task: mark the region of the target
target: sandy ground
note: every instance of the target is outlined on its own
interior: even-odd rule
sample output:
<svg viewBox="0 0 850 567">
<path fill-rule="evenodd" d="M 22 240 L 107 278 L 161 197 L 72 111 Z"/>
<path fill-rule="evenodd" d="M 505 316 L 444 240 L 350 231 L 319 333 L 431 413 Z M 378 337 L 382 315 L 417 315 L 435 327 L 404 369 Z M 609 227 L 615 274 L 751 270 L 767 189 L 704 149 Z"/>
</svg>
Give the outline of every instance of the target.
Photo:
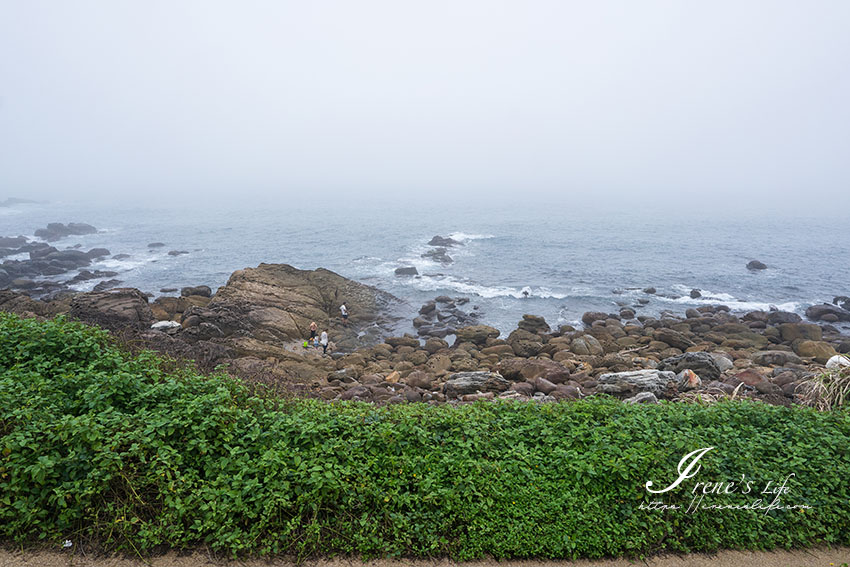
<svg viewBox="0 0 850 567">
<path fill-rule="evenodd" d="M 563 566 L 586 567 L 626 567 L 631 566 L 664 567 L 837 567 L 850 564 L 850 548 L 822 549 L 763 552 L 724 551 L 716 555 L 693 554 L 685 556 L 662 556 L 643 561 L 615 560 L 566 562 L 542 561 L 477 561 L 457 564 L 447 560 L 375 560 L 364 563 L 356 560 L 338 559 L 304 562 L 303 567 L 455 567 L 559 567 Z M 108 557 L 88 558 L 68 552 L 16 552 L 0 549 L 0 567 L 64 567 L 68 566 L 113 567 L 195 567 L 206 566 L 229 567 L 259 567 L 290 566 L 294 563 L 284 560 L 261 560 L 237 561 L 217 560 L 200 553 L 185 555 L 170 554 L 152 558 L 147 561 L 123 557 Z"/>
</svg>

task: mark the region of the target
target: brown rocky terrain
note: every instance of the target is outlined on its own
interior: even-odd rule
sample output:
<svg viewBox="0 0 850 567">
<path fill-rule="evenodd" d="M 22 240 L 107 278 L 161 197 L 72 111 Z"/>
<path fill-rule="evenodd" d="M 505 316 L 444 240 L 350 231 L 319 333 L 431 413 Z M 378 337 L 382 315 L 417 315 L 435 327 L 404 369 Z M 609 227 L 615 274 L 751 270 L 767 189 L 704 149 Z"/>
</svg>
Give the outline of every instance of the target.
<svg viewBox="0 0 850 567">
<path fill-rule="evenodd" d="M 206 368 L 226 363 L 235 374 L 283 389 L 328 400 L 362 400 L 380 403 L 469 401 L 499 398 L 546 401 L 577 399 L 603 392 L 634 403 L 730 396 L 759 399 L 772 404 L 786 405 L 800 401 L 800 384 L 837 354 L 850 352 L 850 339 L 829 322 L 804 322 L 798 314 L 776 311 L 733 314 L 724 306 L 708 306 L 656 317 L 638 316 L 628 307 L 615 314 L 586 312 L 580 330 L 566 325 L 554 330 L 542 318 L 528 314 L 508 336 L 487 325 L 469 325 L 455 330 L 451 344 L 441 337 L 386 336 L 396 321 L 390 314 L 400 302 L 388 294 L 322 269 L 307 272 L 287 265 L 264 264 L 235 272 L 215 294 L 205 286 L 183 289 L 179 297 L 161 297 L 150 303 L 146 295 L 132 288 L 62 295 L 50 301 L 34 300 L 19 292 L 0 291 L 0 309 L 28 316 L 51 317 L 60 313 L 127 334 L 150 348 L 193 359 Z M 328 330 L 334 344 L 326 357 L 316 348 L 301 348 L 312 320 Z M 841 305 L 810 307 L 809 317 L 841 321 L 846 310 Z M 348 326 L 342 326 L 338 306 L 344 301 L 352 314 Z M 438 298 L 453 305 L 457 300 Z"/>
</svg>

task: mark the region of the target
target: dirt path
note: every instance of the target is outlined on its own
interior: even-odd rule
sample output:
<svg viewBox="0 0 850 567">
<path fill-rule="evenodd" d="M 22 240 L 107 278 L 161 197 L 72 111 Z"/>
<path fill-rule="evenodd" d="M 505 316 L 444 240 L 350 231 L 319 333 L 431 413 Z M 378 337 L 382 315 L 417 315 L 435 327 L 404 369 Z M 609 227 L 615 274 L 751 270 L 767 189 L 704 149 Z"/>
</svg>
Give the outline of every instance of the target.
<svg viewBox="0 0 850 567">
<path fill-rule="evenodd" d="M 692 554 L 685 556 L 666 556 L 653 558 L 645 562 L 639 561 L 617 560 L 565 562 L 543 561 L 477 561 L 459 564 L 463 567 L 624 567 L 635 566 L 658 567 L 839 567 L 850 564 L 850 548 L 754 552 L 725 551 L 715 555 Z M 229 567 L 258 567 L 291 566 L 293 563 L 282 560 L 270 561 L 261 560 L 241 561 L 215 560 L 203 554 L 182 555 L 170 554 L 154 558 L 147 562 L 129 558 L 113 557 L 87 558 L 65 552 L 31 552 L 23 553 L 0 550 L 0 567 L 197 567 L 206 566 Z M 459 565 L 447 560 L 377 560 L 364 563 L 354 560 L 335 559 L 306 562 L 304 567 L 453 567 Z"/>
</svg>

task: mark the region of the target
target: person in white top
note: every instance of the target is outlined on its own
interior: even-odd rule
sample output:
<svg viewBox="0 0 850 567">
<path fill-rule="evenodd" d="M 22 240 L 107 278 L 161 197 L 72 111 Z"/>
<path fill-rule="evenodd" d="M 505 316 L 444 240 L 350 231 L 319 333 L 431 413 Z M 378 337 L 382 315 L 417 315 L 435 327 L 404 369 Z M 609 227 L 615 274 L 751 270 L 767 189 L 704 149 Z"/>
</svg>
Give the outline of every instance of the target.
<svg viewBox="0 0 850 567">
<path fill-rule="evenodd" d="M 340 306 L 340 310 L 343 320 L 344 327 L 345 326 L 347 326 L 348 315 L 348 311 L 344 303 Z"/>
<path fill-rule="evenodd" d="M 327 349 L 329 342 L 329 340 L 327 330 L 323 330 L 320 336 L 320 344 L 322 345 L 323 349 L 323 354 L 326 354 Z"/>
</svg>

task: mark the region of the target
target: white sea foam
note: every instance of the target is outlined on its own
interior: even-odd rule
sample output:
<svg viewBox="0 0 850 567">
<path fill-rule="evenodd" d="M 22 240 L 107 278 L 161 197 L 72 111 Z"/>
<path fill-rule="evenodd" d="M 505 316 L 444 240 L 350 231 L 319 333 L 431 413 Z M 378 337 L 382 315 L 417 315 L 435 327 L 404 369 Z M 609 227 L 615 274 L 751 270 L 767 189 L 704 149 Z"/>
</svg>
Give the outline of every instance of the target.
<svg viewBox="0 0 850 567">
<path fill-rule="evenodd" d="M 786 302 L 778 304 L 766 302 L 742 300 L 735 297 L 731 294 L 700 289 L 700 298 L 691 298 L 689 294 L 676 298 L 669 298 L 662 296 L 654 296 L 660 300 L 680 304 L 716 304 L 721 303 L 736 311 L 766 311 L 774 308 L 784 311 L 796 312 L 801 309 L 802 305 L 800 302 Z M 684 293 L 689 293 L 692 288 L 678 284 L 671 287 L 675 290 Z"/>
<path fill-rule="evenodd" d="M 460 242 L 466 242 L 471 240 L 475 240 L 490 239 L 495 238 L 495 235 L 489 234 L 471 234 L 458 231 L 456 232 L 448 233 L 448 237 Z"/>
<path fill-rule="evenodd" d="M 429 291 L 448 290 L 469 295 L 473 295 L 488 299 L 497 298 L 511 298 L 520 299 L 529 298 L 562 299 L 569 298 L 569 294 L 557 293 L 545 287 L 527 287 L 519 288 L 507 286 L 488 286 L 467 280 L 461 280 L 451 276 L 435 276 L 423 275 L 419 277 L 404 280 L 403 283 L 422 291 Z"/>
</svg>

